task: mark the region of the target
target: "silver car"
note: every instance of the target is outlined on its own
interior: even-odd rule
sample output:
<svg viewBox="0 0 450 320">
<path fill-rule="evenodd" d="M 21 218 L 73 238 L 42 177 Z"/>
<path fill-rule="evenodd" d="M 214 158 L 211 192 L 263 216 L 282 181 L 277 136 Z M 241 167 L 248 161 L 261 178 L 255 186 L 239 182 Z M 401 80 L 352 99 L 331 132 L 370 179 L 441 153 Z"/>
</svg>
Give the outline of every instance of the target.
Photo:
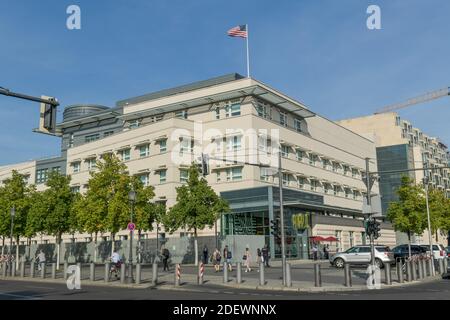
<svg viewBox="0 0 450 320">
<path fill-rule="evenodd" d="M 367 245 L 362 245 L 358 246 L 355 246 L 343 252 L 337 253 L 329 258 L 331 264 L 338 268 L 343 268 L 346 262 L 352 265 L 356 264 L 361 265 L 366 265 L 370 264 L 371 260 L 371 247 Z M 379 268 L 383 268 L 386 263 L 390 264 L 394 263 L 394 256 L 389 247 L 385 246 L 375 245 L 375 265 L 379 267 Z"/>
</svg>

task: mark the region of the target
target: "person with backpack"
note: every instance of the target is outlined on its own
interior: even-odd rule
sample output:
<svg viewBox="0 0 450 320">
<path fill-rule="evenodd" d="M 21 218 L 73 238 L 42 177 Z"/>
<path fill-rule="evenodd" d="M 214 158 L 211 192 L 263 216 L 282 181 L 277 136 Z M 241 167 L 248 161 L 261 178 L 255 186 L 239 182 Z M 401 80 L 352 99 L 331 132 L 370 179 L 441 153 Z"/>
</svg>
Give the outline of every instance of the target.
<svg viewBox="0 0 450 320">
<path fill-rule="evenodd" d="M 215 272 L 219 272 L 220 270 L 221 257 L 220 252 L 216 247 L 215 250 L 212 256 L 212 261 L 214 266 Z"/>
<path fill-rule="evenodd" d="M 232 270 L 232 263 L 231 265 L 232 254 L 228 247 L 228 245 L 226 245 L 223 252 L 224 256 L 224 259 L 226 259 L 226 262 L 228 266 L 229 271 L 231 272 Z"/>
<path fill-rule="evenodd" d="M 247 247 L 243 256 L 243 261 L 244 259 L 246 269 L 245 272 L 251 272 L 251 256 L 249 248 Z"/>
<path fill-rule="evenodd" d="M 168 258 L 169 260 L 170 254 L 170 253 L 168 249 L 164 247 L 163 247 L 162 251 L 163 263 L 163 271 L 169 271 Z"/>
</svg>

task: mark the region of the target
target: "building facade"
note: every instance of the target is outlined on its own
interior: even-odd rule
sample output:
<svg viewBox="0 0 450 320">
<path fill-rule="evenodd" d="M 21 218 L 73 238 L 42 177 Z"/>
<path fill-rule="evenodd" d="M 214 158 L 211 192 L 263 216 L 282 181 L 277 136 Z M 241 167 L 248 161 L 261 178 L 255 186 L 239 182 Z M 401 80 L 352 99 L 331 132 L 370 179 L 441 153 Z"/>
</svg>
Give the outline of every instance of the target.
<svg viewBox="0 0 450 320">
<path fill-rule="evenodd" d="M 71 106 L 65 109 L 63 122 L 58 125 L 58 131 L 62 138 L 62 157 L 66 174 L 71 175 L 72 191 L 84 193 L 87 189 L 90 175 L 103 155 L 110 153 L 117 155 L 126 165 L 130 174 L 138 176 L 144 185 L 152 185 L 155 189 L 155 201 L 170 207 L 176 202 L 176 188 L 187 181 L 188 168 L 192 162 L 198 162 L 202 154 L 208 156 L 210 170 L 206 178 L 210 186 L 230 203 L 231 211 L 223 215 L 214 228 L 202 230 L 200 236 L 215 236 L 224 243 L 231 244 L 234 252 L 242 252 L 247 245 L 254 248 L 268 245 L 274 257 L 280 256 L 280 242 L 278 236 L 270 233 L 271 222 L 280 218 L 280 206 L 278 168 L 281 162 L 286 241 L 289 258 L 308 258 L 312 239 L 328 238 L 331 251 L 342 251 L 353 245 L 368 242 L 364 233 L 362 210 L 366 188 L 362 180 L 366 158 L 376 158 L 375 144 L 370 140 L 309 110 L 305 105 L 254 79 L 232 74 L 120 101 L 114 108 L 93 105 Z M 390 246 L 395 245 L 395 234 L 389 224 L 383 224 L 382 237 L 377 241 Z M 188 230 L 179 230 L 172 236 L 181 237 L 193 234 Z M 370 171 L 377 171 L 377 161 L 370 161 Z M 371 192 L 379 194 L 379 185 L 375 183 Z M 90 235 L 75 235 L 80 240 L 89 239 Z M 156 238 L 156 232 L 143 234 L 149 238 Z M 128 234 L 125 230 L 118 235 L 125 239 Z M 38 185 L 44 183 L 35 179 Z"/>
</svg>

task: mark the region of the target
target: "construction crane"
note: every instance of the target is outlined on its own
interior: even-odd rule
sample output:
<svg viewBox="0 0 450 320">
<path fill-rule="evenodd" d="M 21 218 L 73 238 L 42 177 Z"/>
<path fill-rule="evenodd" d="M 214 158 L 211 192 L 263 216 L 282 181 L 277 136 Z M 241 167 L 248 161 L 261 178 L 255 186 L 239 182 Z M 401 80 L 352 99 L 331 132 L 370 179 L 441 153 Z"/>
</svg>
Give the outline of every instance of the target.
<svg viewBox="0 0 450 320">
<path fill-rule="evenodd" d="M 449 96 L 450 94 L 450 87 L 446 87 L 441 89 L 430 92 L 427 93 L 400 103 L 389 105 L 380 109 L 374 112 L 376 113 L 373 114 L 378 114 L 390 112 L 407 107 L 418 104 L 437 99 L 445 96 Z"/>
</svg>

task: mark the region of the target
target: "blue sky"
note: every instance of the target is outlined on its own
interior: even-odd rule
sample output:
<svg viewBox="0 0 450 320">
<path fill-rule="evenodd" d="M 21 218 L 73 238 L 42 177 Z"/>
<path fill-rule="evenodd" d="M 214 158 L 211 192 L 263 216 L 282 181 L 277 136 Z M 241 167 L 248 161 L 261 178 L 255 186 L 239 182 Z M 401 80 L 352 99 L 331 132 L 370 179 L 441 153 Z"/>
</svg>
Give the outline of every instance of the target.
<svg viewBox="0 0 450 320">
<path fill-rule="evenodd" d="M 251 73 L 253 77 L 305 103 L 314 111 L 333 120 L 370 114 L 379 107 L 450 85 L 450 2 L 446 0 L 339 0 L 289 0 L 277 1 L 253 0 L 233 2 L 221 0 L 162 0 L 158 1 L 144 0 L 42 0 L 38 1 L 0 0 L 0 85 L 15 91 L 36 95 L 55 95 L 63 106 L 78 103 L 96 103 L 111 106 L 118 100 L 162 89 L 233 72 L 246 73 L 244 39 L 226 37 L 226 31 L 235 25 L 248 23 L 250 28 Z M 0 96 L 0 165 L 58 154 L 59 140 L 53 137 L 37 134 L 30 131 L 38 125 L 38 104 Z M 429 103 L 415 106 L 400 112 L 401 116 L 412 121 L 414 125 L 450 144 L 450 96 Z M 81 6 L 82 30 L 66 29 L 66 8 L 72 4 Z M 381 7 L 382 30 L 368 30 L 366 26 L 367 8 L 371 3 Z"/>
</svg>

